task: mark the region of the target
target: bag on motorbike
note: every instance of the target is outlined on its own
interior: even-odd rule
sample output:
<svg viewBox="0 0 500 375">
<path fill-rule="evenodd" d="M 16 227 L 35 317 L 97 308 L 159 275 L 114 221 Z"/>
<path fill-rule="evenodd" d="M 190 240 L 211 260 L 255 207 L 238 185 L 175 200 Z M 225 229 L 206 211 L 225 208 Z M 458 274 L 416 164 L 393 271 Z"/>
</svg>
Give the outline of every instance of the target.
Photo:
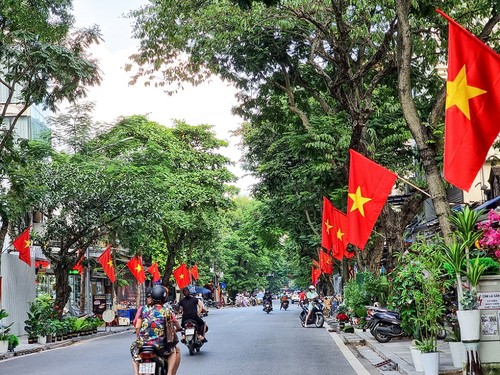
<svg viewBox="0 0 500 375">
<path fill-rule="evenodd" d="M 179 340 L 176 332 L 176 328 L 172 318 L 172 314 L 170 313 L 169 312 L 165 318 L 165 333 L 164 344 L 165 352 L 168 353 L 172 352 L 175 346 L 178 344 Z"/>
</svg>

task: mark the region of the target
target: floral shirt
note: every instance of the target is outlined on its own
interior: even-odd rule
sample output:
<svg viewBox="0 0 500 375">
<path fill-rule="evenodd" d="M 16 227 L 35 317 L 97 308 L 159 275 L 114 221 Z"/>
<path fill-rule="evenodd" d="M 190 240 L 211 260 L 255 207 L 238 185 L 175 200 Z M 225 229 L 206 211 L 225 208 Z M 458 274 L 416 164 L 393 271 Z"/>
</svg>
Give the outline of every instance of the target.
<svg viewBox="0 0 500 375">
<path fill-rule="evenodd" d="M 152 306 L 143 306 L 140 315 L 142 319 L 142 324 L 139 331 L 139 338 L 145 345 L 161 345 L 165 335 L 165 319 L 172 319 L 172 314 L 169 308 L 161 305 L 160 305 L 156 305 Z"/>
</svg>

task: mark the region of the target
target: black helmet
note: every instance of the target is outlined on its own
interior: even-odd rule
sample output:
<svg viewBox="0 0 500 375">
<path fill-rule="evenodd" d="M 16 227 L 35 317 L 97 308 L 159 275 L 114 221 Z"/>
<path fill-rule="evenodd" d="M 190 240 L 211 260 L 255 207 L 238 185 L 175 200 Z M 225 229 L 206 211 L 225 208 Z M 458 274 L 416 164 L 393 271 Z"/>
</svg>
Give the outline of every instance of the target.
<svg viewBox="0 0 500 375">
<path fill-rule="evenodd" d="M 151 296 L 154 301 L 162 304 L 166 302 L 167 294 L 166 288 L 160 285 L 156 285 L 152 288 L 151 295 Z"/>
<path fill-rule="evenodd" d="M 149 287 L 145 290 L 145 293 L 146 297 L 151 297 L 152 289 L 153 288 Z"/>
</svg>

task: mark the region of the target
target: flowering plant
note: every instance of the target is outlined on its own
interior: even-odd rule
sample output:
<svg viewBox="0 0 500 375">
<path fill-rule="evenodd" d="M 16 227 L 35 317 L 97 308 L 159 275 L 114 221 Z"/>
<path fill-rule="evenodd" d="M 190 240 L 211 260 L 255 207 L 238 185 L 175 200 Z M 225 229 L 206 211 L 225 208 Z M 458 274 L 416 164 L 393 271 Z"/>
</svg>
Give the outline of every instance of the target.
<svg viewBox="0 0 500 375">
<path fill-rule="evenodd" d="M 478 245 L 482 248 L 489 250 L 492 256 L 493 256 L 500 260 L 500 214 L 493 210 L 490 210 L 488 214 L 488 220 L 478 224 L 478 228 L 483 231 L 483 235 L 478 241 Z"/>
<path fill-rule="evenodd" d="M 344 322 L 349 320 L 349 317 L 344 313 L 340 313 L 336 315 L 336 319 L 339 321 Z"/>
</svg>

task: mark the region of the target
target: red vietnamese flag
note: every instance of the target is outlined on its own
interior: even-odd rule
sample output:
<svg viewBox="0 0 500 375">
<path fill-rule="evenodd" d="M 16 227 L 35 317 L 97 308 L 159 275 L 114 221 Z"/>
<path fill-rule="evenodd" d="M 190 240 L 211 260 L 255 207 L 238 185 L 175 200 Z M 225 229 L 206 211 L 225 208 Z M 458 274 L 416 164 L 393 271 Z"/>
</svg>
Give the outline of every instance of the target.
<svg viewBox="0 0 500 375">
<path fill-rule="evenodd" d="M 312 285 L 316 285 L 318 282 L 318 280 L 321 275 L 321 269 L 317 268 L 316 269 L 313 265 L 312 267 L 312 273 L 311 275 Z"/>
<path fill-rule="evenodd" d="M 19 259 L 23 261 L 29 265 L 27 266 L 31 266 L 30 239 L 30 231 L 31 225 L 21 233 L 12 243 L 14 247 L 19 253 Z"/>
<path fill-rule="evenodd" d="M 332 274 L 333 270 L 333 266 L 332 261 L 330 255 L 321 250 L 319 250 L 319 258 L 320 268 L 323 273 L 328 274 Z"/>
<path fill-rule="evenodd" d="M 494 51 L 441 11 L 436 10 L 449 21 L 448 54 L 448 70 L 445 127 L 444 162 L 444 177 L 447 181 L 463 190 L 468 191 L 485 160 L 489 149 L 500 131 L 500 123 L 497 112 L 500 107 L 500 56 Z"/>
<path fill-rule="evenodd" d="M 180 289 L 184 288 L 190 284 L 190 276 L 189 271 L 187 266 L 183 263 L 178 268 L 173 271 L 173 274 L 179 288 Z"/>
<path fill-rule="evenodd" d="M 199 278 L 198 269 L 197 265 L 195 265 L 190 269 L 190 273 L 195 280 L 198 280 Z"/>
<path fill-rule="evenodd" d="M 73 267 L 72 270 L 77 270 L 80 275 L 82 275 L 84 270 L 84 268 L 82 264 L 82 260 L 85 258 L 81 258 Z"/>
<path fill-rule="evenodd" d="M 127 262 L 127 266 L 132 274 L 137 280 L 140 283 L 144 283 L 146 279 L 141 257 L 137 256 L 136 256 L 132 258 Z"/>
<path fill-rule="evenodd" d="M 323 197 L 323 202 L 322 225 L 322 239 L 321 243 L 322 247 L 329 251 L 331 251 L 333 245 L 334 239 L 333 216 L 333 210 L 334 208 L 331 202 L 325 197 Z"/>
<path fill-rule="evenodd" d="M 361 249 L 363 249 L 369 238 L 374 225 L 388 197 L 397 178 L 396 174 L 386 169 L 360 154 L 351 149 L 350 152 L 350 162 L 348 192 L 347 231 L 347 241 Z"/>
<path fill-rule="evenodd" d="M 156 262 L 152 264 L 147 270 L 153 277 L 152 278 L 153 282 L 157 282 L 159 281 L 161 277 L 160 275 L 158 266 Z"/>
<path fill-rule="evenodd" d="M 113 262 L 111 256 L 111 246 L 107 246 L 109 247 L 98 257 L 98 261 L 101 265 L 103 269 L 103 270 L 110 280 L 114 283 L 116 279 L 114 269 Z"/>
<path fill-rule="evenodd" d="M 343 256 L 346 255 L 346 249 L 348 244 L 347 239 L 347 215 L 333 207 L 332 206 L 333 229 L 332 227 L 333 235 L 333 249 L 332 254 L 335 259 L 342 260 Z"/>
</svg>

